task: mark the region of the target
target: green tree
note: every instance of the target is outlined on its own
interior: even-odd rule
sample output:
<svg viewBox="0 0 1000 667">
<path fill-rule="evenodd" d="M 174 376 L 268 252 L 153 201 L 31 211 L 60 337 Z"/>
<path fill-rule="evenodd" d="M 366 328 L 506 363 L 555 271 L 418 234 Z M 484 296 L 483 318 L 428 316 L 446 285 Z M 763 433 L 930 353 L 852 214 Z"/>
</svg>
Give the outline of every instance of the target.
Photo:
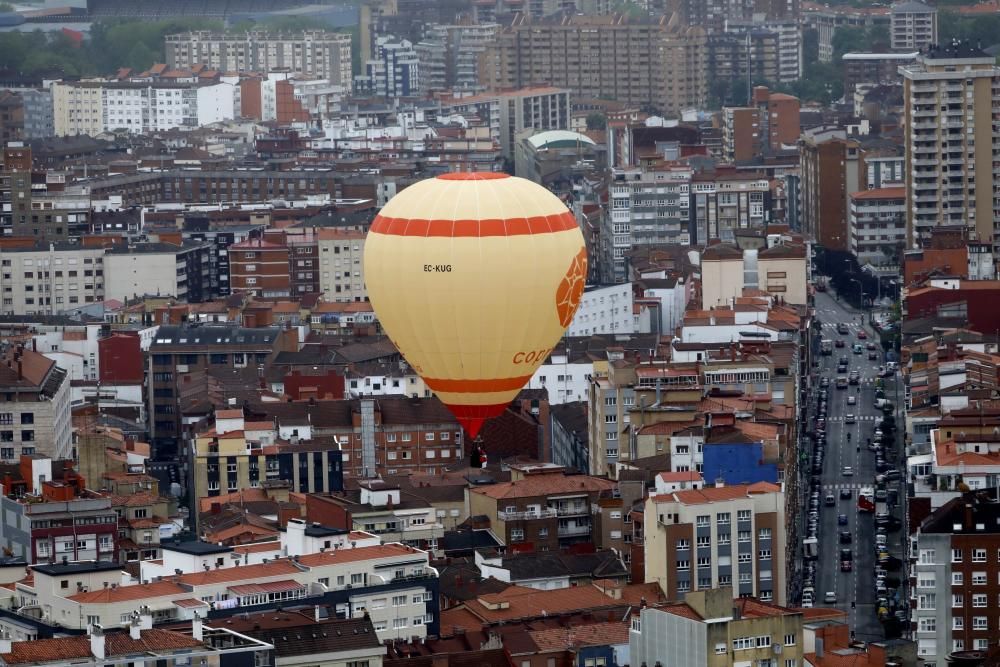
<svg viewBox="0 0 1000 667">
<path fill-rule="evenodd" d="M 588 130 L 604 130 L 606 127 L 607 120 L 605 115 L 599 112 L 592 112 L 586 116 L 586 125 Z"/>
</svg>

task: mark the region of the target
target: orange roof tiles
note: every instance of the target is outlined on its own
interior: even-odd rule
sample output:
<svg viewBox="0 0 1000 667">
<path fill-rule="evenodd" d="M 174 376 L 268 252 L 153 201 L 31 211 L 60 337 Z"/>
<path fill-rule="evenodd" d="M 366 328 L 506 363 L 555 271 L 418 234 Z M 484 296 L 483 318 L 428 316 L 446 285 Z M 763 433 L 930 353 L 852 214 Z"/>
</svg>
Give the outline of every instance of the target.
<svg viewBox="0 0 1000 667">
<path fill-rule="evenodd" d="M 106 604 L 126 602 L 172 595 L 190 595 L 190 590 L 172 581 L 165 581 L 125 586 L 104 588 L 97 590 L 78 593 L 68 597 L 68 599 L 81 604 Z"/>
<path fill-rule="evenodd" d="M 50 663 L 92 658 L 90 637 L 84 635 L 78 636 L 17 642 L 13 643 L 9 652 L 0 654 L 0 658 L 7 665 Z M 110 632 L 105 635 L 105 657 L 138 655 L 175 650 L 182 651 L 202 647 L 203 643 L 181 633 L 158 629 L 143 630 L 139 639 L 132 639 L 129 632 Z"/>
<path fill-rule="evenodd" d="M 489 623 L 551 615 L 587 609 L 598 609 L 622 604 L 593 587 L 575 587 L 543 591 L 514 585 L 499 593 L 484 595 L 463 605 L 469 611 L 484 622 Z M 499 607 L 501 603 L 507 603 L 507 608 L 488 608 L 494 605 Z"/>
<path fill-rule="evenodd" d="M 746 497 L 753 494 L 777 493 L 781 490 L 778 485 L 765 482 L 758 482 L 750 485 L 730 485 L 719 487 L 710 487 L 694 490 L 685 490 L 664 494 L 657 495 L 652 498 L 657 502 L 678 502 L 688 505 L 695 505 L 716 502 L 722 502 Z"/>
<path fill-rule="evenodd" d="M 658 478 L 665 482 L 702 481 L 702 476 L 700 473 L 693 471 L 684 471 L 682 472 L 662 472 L 658 474 Z"/>
<path fill-rule="evenodd" d="M 622 622 L 609 622 L 575 626 L 564 628 L 554 628 L 532 631 L 528 633 L 540 652 L 563 651 L 569 646 L 602 646 L 627 644 L 629 640 L 629 628 Z"/>
<path fill-rule="evenodd" d="M 344 563 L 370 559 L 386 558 L 403 555 L 423 554 L 424 552 L 404 546 L 400 544 L 392 543 L 367 547 L 359 547 L 351 549 L 341 549 L 299 556 L 299 562 L 303 565 L 314 567 L 338 563 Z"/>
<path fill-rule="evenodd" d="M 609 480 L 583 475 L 564 475 L 560 473 L 531 474 L 520 480 L 502 483 L 471 489 L 472 492 L 496 499 L 543 496 L 576 492 L 598 492 L 615 488 L 616 484 Z"/>
</svg>

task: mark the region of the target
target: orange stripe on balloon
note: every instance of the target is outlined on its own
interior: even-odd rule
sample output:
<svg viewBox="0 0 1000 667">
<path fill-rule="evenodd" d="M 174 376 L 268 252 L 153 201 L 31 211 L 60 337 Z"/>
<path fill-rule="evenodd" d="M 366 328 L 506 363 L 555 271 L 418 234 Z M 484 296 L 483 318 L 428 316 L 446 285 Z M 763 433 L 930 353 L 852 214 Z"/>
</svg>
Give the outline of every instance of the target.
<svg viewBox="0 0 1000 667">
<path fill-rule="evenodd" d="M 465 393 L 487 393 L 519 390 L 531 379 L 532 374 L 519 377 L 491 379 L 444 379 L 424 378 L 425 384 L 431 389 L 436 392 Z"/>
<path fill-rule="evenodd" d="M 502 172 L 452 172 L 436 176 L 437 180 L 458 181 L 480 181 L 505 179 L 511 177 L 507 174 Z"/>
<path fill-rule="evenodd" d="M 524 218 L 472 220 L 439 220 L 393 218 L 377 215 L 369 232 L 393 236 L 453 238 L 465 237 L 472 238 L 532 235 L 562 232 L 578 228 L 576 220 L 571 212 L 567 211 L 562 213 Z"/>
</svg>

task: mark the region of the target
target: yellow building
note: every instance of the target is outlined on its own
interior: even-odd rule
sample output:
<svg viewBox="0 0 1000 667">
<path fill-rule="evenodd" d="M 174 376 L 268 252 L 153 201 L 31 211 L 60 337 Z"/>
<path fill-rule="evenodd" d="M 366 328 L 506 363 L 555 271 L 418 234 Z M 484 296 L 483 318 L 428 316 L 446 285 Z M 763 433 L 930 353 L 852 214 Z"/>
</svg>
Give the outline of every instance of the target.
<svg viewBox="0 0 1000 667">
<path fill-rule="evenodd" d="M 99 82 L 81 82 L 67 83 L 59 82 L 52 85 L 54 131 L 56 136 L 86 135 L 95 136 L 102 134 L 104 110 L 103 84 Z"/>
</svg>

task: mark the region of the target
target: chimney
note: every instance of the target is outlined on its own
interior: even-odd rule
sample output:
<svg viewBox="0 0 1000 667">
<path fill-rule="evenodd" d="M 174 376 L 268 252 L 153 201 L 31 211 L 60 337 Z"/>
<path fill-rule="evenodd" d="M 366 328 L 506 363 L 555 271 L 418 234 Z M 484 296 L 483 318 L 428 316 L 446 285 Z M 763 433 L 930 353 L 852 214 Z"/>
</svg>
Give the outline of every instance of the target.
<svg viewBox="0 0 1000 667">
<path fill-rule="evenodd" d="M 315 604 L 314 609 L 314 622 L 319 623 L 320 623 L 321 620 L 320 615 L 320 606 Z"/>
<path fill-rule="evenodd" d="M 965 502 L 965 524 L 964 528 L 971 531 L 975 528 L 972 501 Z"/>
<path fill-rule="evenodd" d="M 723 488 L 725 485 L 724 478 L 720 477 L 715 479 L 715 488 Z"/>
<path fill-rule="evenodd" d="M 97 660 L 101 661 L 106 658 L 105 651 L 105 637 L 103 631 L 103 627 L 99 624 L 92 624 L 90 634 L 91 653 Z"/>
<path fill-rule="evenodd" d="M 4 629 L 5 630 L 0 631 L 0 653 L 7 653 L 11 652 L 12 648 L 12 641 L 10 638 L 10 634 L 8 630 Z"/>
<path fill-rule="evenodd" d="M 17 362 L 18 377 L 18 381 L 23 380 L 23 363 L 19 355 Z"/>
<path fill-rule="evenodd" d="M 153 628 L 153 618 L 150 606 L 144 605 L 139 609 L 139 627 L 143 630 L 148 630 Z"/>
<path fill-rule="evenodd" d="M 141 637 L 141 630 L 138 612 L 134 612 L 131 622 L 129 626 L 129 631 L 130 637 L 134 640 L 138 641 Z"/>
<path fill-rule="evenodd" d="M 202 620 L 199 613 L 195 611 L 192 621 L 192 636 L 195 640 L 200 642 L 203 641 L 203 627 Z"/>
</svg>

